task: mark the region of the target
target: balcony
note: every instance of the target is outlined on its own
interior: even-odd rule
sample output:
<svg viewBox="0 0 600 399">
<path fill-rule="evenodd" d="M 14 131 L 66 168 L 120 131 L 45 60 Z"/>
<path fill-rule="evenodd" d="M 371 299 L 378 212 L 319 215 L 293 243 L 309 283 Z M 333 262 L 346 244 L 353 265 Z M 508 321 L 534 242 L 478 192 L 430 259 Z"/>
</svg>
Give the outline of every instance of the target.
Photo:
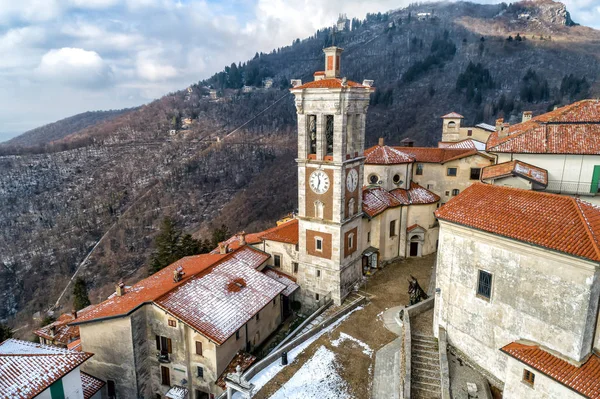
<svg viewBox="0 0 600 399">
<path fill-rule="evenodd" d="M 558 181 L 549 181 L 546 189 L 538 190 L 539 191 L 543 191 L 560 194 L 574 195 L 589 196 L 593 196 L 597 195 L 597 188 L 594 193 L 591 189 L 591 182 Z"/>
<path fill-rule="evenodd" d="M 170 363 L 169 353 L 166 351 L 161 351 L 156 354 L 159 363 Z"/>
</svg>

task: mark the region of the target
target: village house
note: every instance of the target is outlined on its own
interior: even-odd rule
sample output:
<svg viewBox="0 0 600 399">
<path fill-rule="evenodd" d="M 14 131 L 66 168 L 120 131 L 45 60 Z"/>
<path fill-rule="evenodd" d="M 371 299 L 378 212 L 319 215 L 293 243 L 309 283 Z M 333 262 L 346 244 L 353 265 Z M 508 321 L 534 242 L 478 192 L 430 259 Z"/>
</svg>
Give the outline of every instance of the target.
<svg viewBox="0 0 600 399">
<path fill-rule="evenodd" d="M 123 398 L 164 396 L 174 392 L 185 392 L 198 399 L 208 399 L 223 392 L 224 385 L 223 376 L 240 365 L 244 370 L 256 359 L 248 353 L 272 334 L 282 321 L 281 296 L 295 289 L 263 273 L 270 256 L 246 244 L 228 252 L 223 247 L 220 252 L 186 257 L 132 286 L 118 285 L 115 293 L 108 299 L 76 319 L 72 324 L 79 327 L 82 349 L 97 354 L 83 369 L 106 380 L 108 396 Z"/>
<path fill-rule="evenodd" d="M 81 367 L 91 358 L 93 354 L 13 339 L 8 339 L 0 344 L 0 398 L 21 399 L 37 398 L 42 399 L 101 399 L 101 390 L 105 383 L 94 377 L 81 371 Z"/>
<path fill-rule="evenodd" d="M 579 101 L 533 118 L 531 112 L 524 112 L 522 123 L 509 125 L 499 118 L 496 131 L 489 136 L 486 151 L 497 157 L 497 165 L 484 171 L 484 181 L 488 183 L 570 195 L 581 197 L 590 202 L 600 204 L 598 196 L 600 181 L 600 121 L 600 99 Z"/>
<path fill-rule="evenodd" d="M 495 132 L 495 127 L 484 123 L 481 123 L 473 127 L 461 127 L 463 116 L 455 112 L 450 113 L 442 116 L 443 123 L 442 128 L 442 140 L 438 146 L 444 148 L 449 146 L 453 148 L 475 148 L 480 151 L 485 151 L 485 145 L 491 133 Z M 464 141 L 468 143 L 468 147 L 458 146 L 456 142 L 462 142 Z"/>
<path fill-rule="evenodd" d="M 434 314 L 434 330 L 437 335 L 438 325 L 446 330 L 450 344 L 489 375 L 492 380 L 502 387 L 506 398 L 600 398 L 600 330 L 598 313 L 600 292 L 600 208 L 576 198 L 515 188 L 476 183 L 435 212 L 440 224 L 439 245 L 436 272 L 436 294 Z"/>
<path fill-rule="evenodd" d="M 69 323 L 73 322 L 79 315 L 82 315 L 93 307 L 93 304 L 77 312 L 77 311 L 60 315 L 57 320 L 32 332 L 38 337 L 41 344 L 53 345 L 70 349 L 77 345 L 79 338 L 79 328 L 76 326 L 71 326 Z"/>
</svg>

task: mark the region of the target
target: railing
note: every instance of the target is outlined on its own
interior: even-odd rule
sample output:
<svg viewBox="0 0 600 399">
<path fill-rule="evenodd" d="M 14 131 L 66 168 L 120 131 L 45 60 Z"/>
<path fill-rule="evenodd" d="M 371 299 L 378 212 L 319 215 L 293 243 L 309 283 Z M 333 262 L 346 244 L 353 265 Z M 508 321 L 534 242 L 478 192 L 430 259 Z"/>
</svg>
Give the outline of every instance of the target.
<svg viewBox="0 0 600 399">
<path fill-rule="evenodd" d="M 590 192 L 592 183 L 590 182 L 560 181 L 556 180 L 554 181 L 549 181 L 547 187 L 543 191 L 555 193 L 568 194 L 574 194 L 581 195 L 594 196 L 598 193 L 594 192 Z"/>
<path fill-rule="evenodd" d="M 169 354 L 167 351 L 161 351 L 156 354 L 157 358 L 160 363 L 170 363 Z"/>
</svg>

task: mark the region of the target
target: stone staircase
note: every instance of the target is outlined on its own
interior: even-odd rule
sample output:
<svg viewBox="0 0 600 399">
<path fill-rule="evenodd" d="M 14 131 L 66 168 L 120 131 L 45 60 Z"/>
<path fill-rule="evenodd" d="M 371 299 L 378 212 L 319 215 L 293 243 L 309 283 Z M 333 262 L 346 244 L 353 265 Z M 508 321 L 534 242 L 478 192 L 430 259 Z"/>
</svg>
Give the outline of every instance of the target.
<svg viewBox="0 0 600 399">
<path fill-rule="evenodd" d="M 413 333 L 411 339 L 412 354 L 411 361 L 411 399 L 441 399 L 441 384 L 438 345 L 436 338 L 432 336 Z"/>
</svg>

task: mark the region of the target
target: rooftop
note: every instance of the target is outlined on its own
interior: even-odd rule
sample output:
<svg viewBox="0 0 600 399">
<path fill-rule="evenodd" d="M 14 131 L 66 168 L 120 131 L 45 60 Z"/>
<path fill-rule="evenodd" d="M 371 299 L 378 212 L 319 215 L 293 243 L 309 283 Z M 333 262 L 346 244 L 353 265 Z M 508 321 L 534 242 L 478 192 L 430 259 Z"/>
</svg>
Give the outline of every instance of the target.
<svg viewBox="0 0 600 399">
<path fill-rule="evenodd" d="M 501 351 L 518 360 L 586 397 L 593 399 L 600 399 L 600 358 L 597 354 L 592 353 L 585 363 L 578 367 L 556 356 L 555 356 L 535 345 L 527 345 L 514 342 L 501 348 Z"/>
<path fill-rule="evenodd" d="M 67 325 L 77 317 L 71 313 L 61 314 L 56 321 L 40 328 L 40 329 L 34 331 L 34 334 L 51 341 L 56 344 L 60 344 L 66 346 L 71 342 L 79 337 L 79 327 Z M 94 306 L 91 305 L 75 313 L 78 315 L 83 315 Z"/>
<path fill-rule="evenodd" d="M 439 219 L 473 228 L 564 253 L 598 262 L 600 258 L 600 208 L 581 200 L 566 196 L 492 185 L 475 183 L 434 212 Z"/>
<path fill-rule="evenodd" d="M 488 156 L 478 152 L 476 146 L 467 145 L 466 148 L 454 148 L 448 147 L 444 148 L 426 147 L 408 147 L 377 145 L 365 150 L 366 164 L 382 164 L 386 165 L 397 164 L 412 162 L 435 163 L 444 163 L 453 160 L 475 155 Z"/>
<path fill-rule="evenodd" d="M 284 273 L 274 268 L 266 267 L 263 271 L 264 274 L 286 286 L 286 289 L 281 293 L 286 297 L 290 295 L 294 292 L 299 288 L 295 278 Z"/>
<path fill-rule="evenodd" d="M 411 182 L 410 189 L 395 189 L 389 192 L 380 187 L 368 188 L 363 188 L 363 210 L 369 217 L 373 217 L 383 212 L 387 209 L 403 205 L 431 204 L 439 201 L 440 197 L 416 183 Z"/>
<path fill-rule="evenodd" d="M 451 113 L 445 115 L 440 118 L 447 119 L 462 119 L 465 117 L 455 112 L 451 112 Z"/>
<path fill-rule="evenodd" d="M 329 79 L 324 79 L 308 82 L 299 86 L 294 87 L 290 90 L 311 89 L 329 89 L 354 88 L 360 88 L 374 90 L 374 88 L 367 86 L 363 85 L 353 81 L 347 80 L 345 87 L 343 84 L 343 79 L 339 78 L 327 78 Z"/>
<path fill-rule="evenodd" d="M 535 166 L 521 161 L 514 160 L 482 168 L 482 173 L 481 180 L 491 180 L 511 176 L 516 176 L 521 177 L 529 181 L 537 183 L 545 187 L 548 183 L 548 174 L 547 170 Z"/>
<path fill-rule="evenodd" d="M 0 394 L 0 398 L 23 399 L 33 398 L 45 390 L 56 381 L 62 378 L 91 357 L 91 353 L 72 351 L 58 347 L 11 339 L 9 339 L 0 344 Z M 96 380 L 98 384 L 104 384 L 100 381 Z"/>
<path fill-rule="evenodd" d="M 406 153 L 397 149 L 388 146 L 382 145 L 377 145 L 372 147 L 365 150 L 364 154 L 366 158 L 365 163 L 368 164 L 380 164 L 387 165 L 409 163 L 414 162 L 414 158 Z"/>
<path fill-rule="evenodd" d="M 493 152 L 524 153 L 582 154 L 600 154 L 600 100 L 583 100 L 535 117 L 528 121 L 513 125 L 508 127 L 508 135 L 503 137 L 499 132 L 491 133 L 487 143 L 487 151 Z"/>
<path fill-rule="evenodd" d="M 288 221 L 264 231 L 245 235 L 245 240 L 247 244 L 252 245 L 261 243 L 263 239 L 273 241 L 294 244 L 298 244 L 299 240 L 298 235 L 298 219 L 292 219 Z M 237 249 L 241 246 L 238 233 L 220 244 L 227 245 L 228 250 L 233 250 Z M 219 247 L 210 252 L 215 254 L 219 253 Z"/>
<path fill-rule="evenodd" d="M 450 142 L 438 142 L 438 148 L 462 149 L 467 149 L 472 150 L 474 149 L 480 151 L 485 151 L 485 147 L 486 147 L 485 143 L 476 140 L 470 139 L 463 139 L 465 140 Z"/>
</svg>

